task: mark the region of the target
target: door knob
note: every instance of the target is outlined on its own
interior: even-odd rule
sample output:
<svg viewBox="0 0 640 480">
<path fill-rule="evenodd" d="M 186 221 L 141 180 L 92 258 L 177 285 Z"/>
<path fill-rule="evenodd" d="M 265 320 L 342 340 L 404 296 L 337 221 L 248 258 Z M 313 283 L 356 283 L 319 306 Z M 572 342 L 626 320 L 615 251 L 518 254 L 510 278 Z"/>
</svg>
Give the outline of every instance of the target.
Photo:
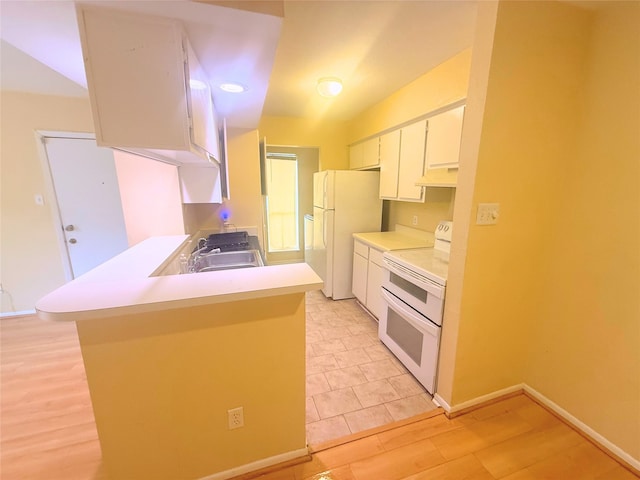
<svg viewBox="0 0 640 480">
<path fill-rule="evenodd" d="M 64 227 L 65 231 L 74 231 L 75 229 L 74 225 L 70 224 L 71 225 L 68 225 Z"/>
<path fill-rule="evenodd" d="M 77 243 L 77 240 L 74 238 L 70 238 L 68 242 L 71 244 L 73 244 Z"/>
</svg>

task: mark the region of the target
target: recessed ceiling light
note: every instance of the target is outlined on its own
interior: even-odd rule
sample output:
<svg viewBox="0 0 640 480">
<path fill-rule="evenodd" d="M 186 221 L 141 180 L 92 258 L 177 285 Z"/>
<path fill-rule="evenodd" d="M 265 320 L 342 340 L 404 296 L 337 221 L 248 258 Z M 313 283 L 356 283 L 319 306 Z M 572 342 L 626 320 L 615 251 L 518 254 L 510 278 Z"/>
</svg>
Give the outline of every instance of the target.
<svg viewBox="0 0 640 480">
<path fill-rule="evenodd" d="M 336 96 L 341 93 L 342 89 L 342 82 L 339 78 L 335 77 L 323 77 L 318 80 L 317 90 L 320 95 L 324 97 L 331 98 Z"/>
<path fill-rule="evenodd" d="M 220 85 L 220 89 L 221 89 L 226 92 L 231 93 L 241 93 L 246 91 L 247 87 L 243 85 L 242 84 L 229 82 L 230 83 L 224 83 Z"/>
</svg>

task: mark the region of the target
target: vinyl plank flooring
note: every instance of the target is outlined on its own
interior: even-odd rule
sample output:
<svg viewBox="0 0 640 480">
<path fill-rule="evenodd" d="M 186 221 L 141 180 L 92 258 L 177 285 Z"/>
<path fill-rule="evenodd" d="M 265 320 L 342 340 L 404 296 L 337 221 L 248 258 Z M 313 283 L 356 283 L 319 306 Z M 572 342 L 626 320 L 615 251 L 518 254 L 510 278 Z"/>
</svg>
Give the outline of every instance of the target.
<svg viewBox="0 0 640 480">
<path fill-rule="evenodd" d="M 237 479 L 259 478 L 266 480 L 487 480 L 500 478 L 510 480 L 551 479 L 630 480 L 639 478 L 525 395 L 519 394 L 471 411 L 450 420 L 439 410 L 353 434 L 345 417 L 351 419 L 353 430 L 359 430 L 390 406 L 389 402 L 355 410 L 310 423 L 314 428 L 325 422 L 333 424 L 335 437 L 330 443 L 313 442 L 311 459 L 293 466 L 273 467 L 267 472 L 247 474 Z M 76 332 L 74 325 L 41 321 L 34 317 L 0 320 L 1 377 L 0 418 L 0 477 L 4 480 L 109 480 L 103 464 Z M 371 319 L 362 317 L 348 304 L 328 308 L 322 299 L 308 305 L 328 324 L 339 323 L 346 318 L 358 318 L 363 325 Z M 384 360 L 384 348 L 360 347 L 354 358 L 371 362 Z M 385 380 L 399 393 L 414 394 L 408 379 L 397 376 Z M 335 358 L 324 357 L 316 365 L 331 369 L 359 367 L 360 363 L 339 365 Z M 313 397 L 309 395 L 307 408 L 312 419 L 320 418 Z M 330 392 L 356 388 L 332 390 L 328 382 L 317 386 Z M 355 408 L 360 403 L 354 393 L 348 396 Z M 357 329 L 351 333 L 362 335 L 363 331 Z M 344 317 L 335 321 L 337 312 Z M 346 354 L 340 361 L 349 361 Z"/>
<path fill-rule="evenodd" d="M 584 441 L 579 434 L 564 424 L 559 424 L 548 429 L 529 432 L 511 439 L 507 442 L 503 442 L 493 445 L 475 453 L 476 456 L 487 470 L 496 478 L 501 478 L 507 475 L 530 466 L 562 451 L 574 447 Z"/>
</svg>

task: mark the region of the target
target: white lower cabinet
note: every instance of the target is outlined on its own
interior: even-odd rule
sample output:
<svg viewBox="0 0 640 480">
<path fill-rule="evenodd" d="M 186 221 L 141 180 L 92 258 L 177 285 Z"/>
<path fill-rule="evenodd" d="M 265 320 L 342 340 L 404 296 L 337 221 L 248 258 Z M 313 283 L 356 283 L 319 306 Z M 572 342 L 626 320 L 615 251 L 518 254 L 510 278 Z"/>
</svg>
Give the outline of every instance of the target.
<svg viewBox="0 0 640 480">
<path fill-rule="evenodd" d="M 357 299 L 363 304 L 366 304 L 368 272 L 368 258 L 363 256 L 356 251 L 354 251 L 353 264 L 353 269 L 352 292 Z"/>
<path fill-rule="evenodd" d="M 381 295 L 382 279 L 383 275 L 382 258 L 382 252 L 372 248 L 370 248 L 367 281 L 367 288 L 366 307 L 376 318 L 380 318 L 384 308 L 384 301 Z"/>
<path fill-rule="evenodd" d="M 383 308 L 383 301 L 380 293 L 382 282 L 382 251 L 373 248 L 357 240 L 354 240 L 353 277 L 352 291 L 354 295 L 376 318 L 380 317 Z"/>
</svg>

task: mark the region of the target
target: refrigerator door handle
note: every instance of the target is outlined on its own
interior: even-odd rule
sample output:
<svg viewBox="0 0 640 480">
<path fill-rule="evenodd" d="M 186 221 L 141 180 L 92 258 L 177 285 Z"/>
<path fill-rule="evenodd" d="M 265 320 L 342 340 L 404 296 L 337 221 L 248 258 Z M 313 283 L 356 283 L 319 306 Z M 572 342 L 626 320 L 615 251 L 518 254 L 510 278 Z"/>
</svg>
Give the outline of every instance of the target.
<svg viewBox="0 0 640 480">
<path fill-rule="evenodd" d="M 327 186 L 329 174 L 327 173 L 323 178 L 323 208 L 326 209 L 328 208 L 327 193 Z"/>
<path fill-rule="evenodd" d="M 327 235 L 326 230 L 327 222 L 326 218 L 327 212 L 326 210 L 323 210 L 323 222 L 322 226 L 323 230 L 323 245 L 325 249 L 327 246 Z"/>
</svg>

